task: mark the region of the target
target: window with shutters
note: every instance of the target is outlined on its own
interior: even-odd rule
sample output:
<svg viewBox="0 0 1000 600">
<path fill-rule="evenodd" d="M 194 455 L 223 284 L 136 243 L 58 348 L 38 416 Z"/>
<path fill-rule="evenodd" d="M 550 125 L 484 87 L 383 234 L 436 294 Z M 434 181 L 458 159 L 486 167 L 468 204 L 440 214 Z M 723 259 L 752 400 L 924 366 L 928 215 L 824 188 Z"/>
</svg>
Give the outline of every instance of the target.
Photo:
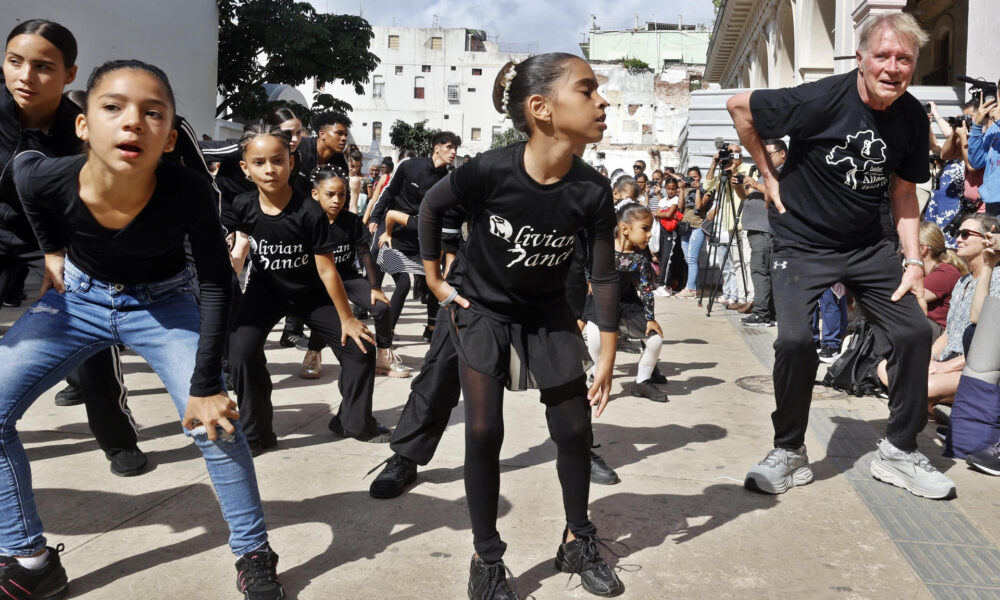
<svg viewBox="0 0 1000 600">
<path fill-rule="evenodd" d="M 399 35 L 388 35 L 388 49 L 399 49 Z"/>
<path fill-rule="evenodd" d="M 449 84 L 447 90 L 447 97 L 449 102 L 458 102 L 460 99 L 459 84 Z"/>
<path fill-rule="evenodd" d="M 481 129 L 479 128 L 472 128 L 470 137 L 472 141 L 479 141 L 481 138 Z"/>
<path fill-rule="evenodd" d="M 414 90 L 414 99 L 424 99 L 425 95 L 425 88 L 424 77 L 420 76 L 415 77 Z"/>
<path fill-rule="evenodd" d="M 431 50 L 441 50 L 443 47 L 443 41 L 442 37 L 431 37 Z"/>
<path fill-rule="evenodd" d="M 375 75 L 373 79 L 373 98 L 378 99 L 384 98 L 385 94 L 385 85 L 384 78 L 380 75 Z"/>
<path fill-rule="evenodd" d="M 382 132 L 382 123 L 377 121 L 372 123 L 372 140 L 380 140 Z"/>
</svg>

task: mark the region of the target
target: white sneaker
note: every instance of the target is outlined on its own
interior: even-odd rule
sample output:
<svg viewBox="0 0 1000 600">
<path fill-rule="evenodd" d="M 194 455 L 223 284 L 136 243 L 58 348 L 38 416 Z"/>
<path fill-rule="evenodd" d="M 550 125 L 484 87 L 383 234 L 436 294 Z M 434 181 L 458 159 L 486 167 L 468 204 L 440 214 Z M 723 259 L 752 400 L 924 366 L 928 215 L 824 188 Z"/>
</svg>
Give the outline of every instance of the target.
<svg viewBox="0 0 1000 600">
<path fill-rule="evenodd" d="M 662 297 L 669 297 L 673 294 L 664 286 L 661 286 L 656 288 L 653 292 L 654 295 Z"/>
<path fill-rule="evenodd" d="M 808 459 L 805 445 L 796 450 L 789 450 L 781 448 L 775 448 L 769 452 L 765 458 L 756 465 L 748 472 L 744 483 L 745 489 L 773 494 L 782 494 L 792 487 L 805 485 L 813 481 L 813 474 L 808 465 Z"/>
<path fill-rule="evenodd" d="M 903 488 L 915 495 L 933 499 L 947 499 L 956 495 L 956 485 L 945 475 L 936 469 L 920 451 L 906 452 L 897 448 L 885 439 L 878 442 L 876 455 L 870 466 L 870 471 L 875 479 Z"/>
</svg>

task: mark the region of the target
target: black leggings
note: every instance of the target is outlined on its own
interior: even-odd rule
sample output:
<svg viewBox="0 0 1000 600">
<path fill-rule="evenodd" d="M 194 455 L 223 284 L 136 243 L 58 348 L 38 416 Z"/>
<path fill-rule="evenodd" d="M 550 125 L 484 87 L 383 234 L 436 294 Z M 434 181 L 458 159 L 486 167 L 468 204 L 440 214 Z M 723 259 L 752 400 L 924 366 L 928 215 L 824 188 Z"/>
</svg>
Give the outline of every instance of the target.
<svg viewBox="0 0 1000 600">
<path fill-rule="evenodd" d="M 390 299 L 392 329 L 394 330 L 399 319 L 411 287 L 411 278 L 409 274 L 404 272 L 392 274 L 391 275 L 395 283 L 395 288 Z"/>
<path fill-rule="evenodd" d="M 503 415 L 503 382 L 473 369 L 460 360 L 459 377 L 465 401 L 466 419 L 465 485 L 476 551 L 483 560 L 491 562 L 502 559 L 506 547 L 496 528 L 500 479 L 499 457 L 504 434 Z M 546 418 L 550 434 L 557 447 L 556 467 L 562 491 L 564 509 L 569 530 L 579 537 L 596 535 L 596 529 L 588 517 L 591 442 L 590 409 L 586 396 L 585 381 L 582 377 L 565 385 L 541 391 L 541 400 L 546 406 Z"/>
<path fill-rule="evenodd" d="M 374 321 L 376 345 L 377 349 L 387 349 L 392 347 L 392 326 L 390 306 L 382 302 L 371 303 L 371 286 L 367 278 L 356 277 L 351 279 L 344 279 L 343 284 L 350 302 L 367 310 Z M 318 335 L 316 331 L 312 329 L 309 340 L 308 349 L 314 351 L 321 351 L 325 346 L 322 336 Z"/>
<path fill-rule="evenodd" d="M 345 431 L 354 436 L 361 436 L 371 431 L 375 424 L 372 414 L 372 401 L 375 367 L 375 351 L 366 341 L 364 353 L 351 338 L 344 347 L 340 343 L 341 329 L 339 316 L 329 297 L 317 296 L 298 300 L 293 303 L 280 301 L 272 292 L 250 283 L 241 303 L 230 338 L 230 366 L 244 432 L 249 442 L 274 441 L 276 437 L 272 427 L 273 409 L 271 402 L 272 383 L 266 365 L 264 346 L 267 335 L 284 314 L 292 314 L 299 317 L 324 339 L 336 356 L 341 366 L 341 373 L 338 384 L 342 399 L 338 414 Z"/>
</svg>

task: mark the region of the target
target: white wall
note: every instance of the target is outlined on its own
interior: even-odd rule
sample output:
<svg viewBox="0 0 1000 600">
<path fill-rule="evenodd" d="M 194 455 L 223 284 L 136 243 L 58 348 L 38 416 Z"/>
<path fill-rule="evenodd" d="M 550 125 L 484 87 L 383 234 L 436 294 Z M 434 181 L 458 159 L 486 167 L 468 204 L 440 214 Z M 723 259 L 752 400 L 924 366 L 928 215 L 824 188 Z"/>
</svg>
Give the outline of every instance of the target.
<svg viewBox="0 0 1000 600">
<path fill-rule="evenodd" d="M 968 0 L 969 4 L 968 23 L 968 46 L 966 74 L 973 77 L 980 77 L 995 83 L 1000 75 L 1000 61 L 997 57 L 1000 53 L 997 42 L 997 32 L 1000 28 L 1000 11 L 995 0 Z"/>
<path fill-rule="evenodd" d="M 367 149 L 372 145 L 372 122 L 380 122 L 382 127 L 380 147 L 385 154 L 390 147 L 389 130 L 396 119 L 412 124 L 427 119 L 427 127 L 452 131 L 462 138 L 463 143 L 458 153 L 474 155 L 489 148 L 493 127 L 498 126 L 505 130 L 512 125 L 493 108 L 492 95 L 495 76 L 509 60 L 522 61 L 528 54 L 502 53 L 489 41 L 485 52 L 465 52 L 465 29 L 445 29 L 386 27 L 373 27 L 374 38 L 369 49 L 382 60 L 373 73 L 363 95 L 356 94 L 352 85 L 328 84 L 324 91 L 353 105 L 351 134 L 360 147 Z M 382 99 L 373 98 L 373 86 L 377 77 L 385 83 L 385 95 Z M 415 77 L 422 77 L 425 91 L 424 99 L 414 99 Z M 308 82 L 299 88 L 311 103 L 315 89 L 313 82 Z M 457 102 L 448 101 L 447 95 L 448 85 L 458 85 L 459 97 Z M 433 37 L 442 37 L 442 50 L 431 50 L 429 40 Z M 390 35 L 399 35 L 399 49 L 390 49 L 387 43 Z M 480 141 L 473 141 L 471 137 L 473 127 L 480 129 Z M 481 69 L 482 75 L 472 75 L 473 68 Z M 402 74 L 396 74 L 396 66 L 402 67 Z M 429 73 L 422 70 L 424 65 L 431 67 Z"/>
<path fill-rule="evenodd" d="M 33 18 L 42 18 L 58 22 L 71 30 L 77 39 L 79 50 L 77 79 L 67 89 L 84 89 L 90 73 L 99 64 L 112 59 L 139 59 L 156 65 L 166 72 L 176 95 L 178 112 L 190 122 L 198 134 L 214 134 L 217 72 L 218 17 L 214 0 L 172 0 L 158 2 L 135 0 L 1 0 L 0 5 L 0 31 L 5 37 L 19 22 Z"/>
</svg>

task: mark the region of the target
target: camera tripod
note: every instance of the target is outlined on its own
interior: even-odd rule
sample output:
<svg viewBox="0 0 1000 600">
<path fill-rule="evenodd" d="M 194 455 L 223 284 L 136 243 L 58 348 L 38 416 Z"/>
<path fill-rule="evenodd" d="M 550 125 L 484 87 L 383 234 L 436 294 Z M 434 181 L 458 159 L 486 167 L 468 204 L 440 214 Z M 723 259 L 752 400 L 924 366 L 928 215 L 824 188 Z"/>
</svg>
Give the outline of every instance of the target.
<svg viewBox="0 0 1000 600">
<path fill-rule="evenodd" d="M 707 267 L 718 263 L 720 271 L 720 276 L 714 283 L 709 294 L 709 299 L 706 316 L 710 316 L 719 290 L 724 281 L 726 265 L 730 258 L 734 242 L 739 261 L 738 265 L 739 275 L 742 279 L 744 291 L 749 289 L 745 258 L 742 245 L 739 236 L 739 224 L 744 204 L 744 199 L 737 199 L 732 187 L 731 174 L 725 170 L 719 174 L 720 182 L 716 190 L 716 217 L 711 223 L 710 230 L 706 232 L 709 236 L 709 245 Z M 724 217 L 727 214 L 732 216 L 732 222 L 724 248 L 721 261 L 718 261 L 721 236 L 724 230 Z M 698 306 L 702 307 L 708 286 L 703 285 L 698 300 Z"/>
</svg>

